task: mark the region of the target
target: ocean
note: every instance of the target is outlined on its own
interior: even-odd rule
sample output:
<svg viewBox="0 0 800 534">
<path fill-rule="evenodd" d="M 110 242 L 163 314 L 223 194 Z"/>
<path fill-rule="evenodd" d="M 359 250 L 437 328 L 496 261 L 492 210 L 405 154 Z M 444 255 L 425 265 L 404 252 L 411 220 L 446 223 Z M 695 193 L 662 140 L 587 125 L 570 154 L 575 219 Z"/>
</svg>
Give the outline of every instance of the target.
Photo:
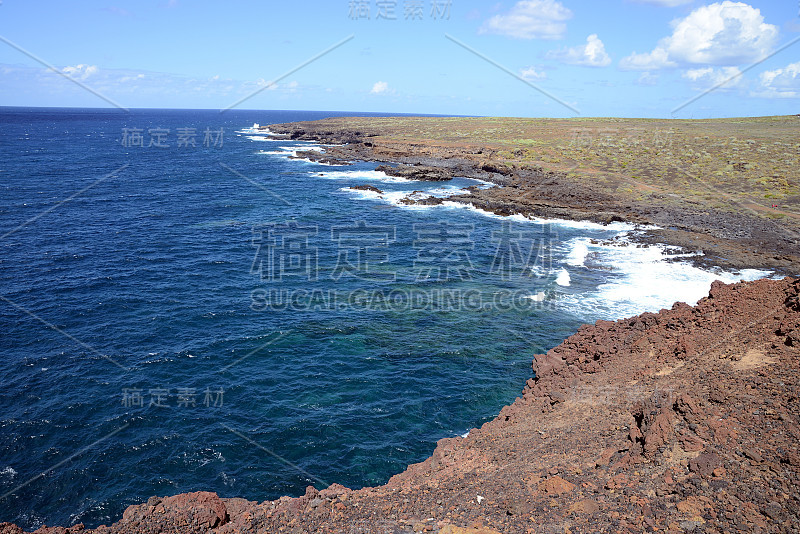
<svg viewBox="0 0 800 534">
<path fill-rule="evenodd" d="M 425 460 L 440 438 L 462 435 L 489 420 L 520 394 L 535 354 L 548 351 L 586 322 L 617 319 L 705 297 L 713 280 L 755 279 L 771 273 L 707 271 L 671 259 L 678 253 L 665 247 L 636 247 L 628 239 L 635 226 L 500 217 L 447 201 L 437 206 L 406 205 L 401 200 L 410 194 L 446 197 L 466 187 L 491 185 L 459 177 L 450 182 L 413 182 L 384 175 L 370 161 L 335 167 L 289 158 L 298 150 L 325 150 L 314 143 L 280 140 L 253 126 L 349 114 L 318 112 L 0 108 L 0 373 L 0 521 L 12 521 L 27 529 L 83 522 L 88 528 L 118 520 L 126 507 L 154 496 L 204 490 L 261 501 L 336 483 L 355 488 L 382 484 L 409 464 Z M 379 190 L 350 189 L 366 184 Z"/>
</svg>

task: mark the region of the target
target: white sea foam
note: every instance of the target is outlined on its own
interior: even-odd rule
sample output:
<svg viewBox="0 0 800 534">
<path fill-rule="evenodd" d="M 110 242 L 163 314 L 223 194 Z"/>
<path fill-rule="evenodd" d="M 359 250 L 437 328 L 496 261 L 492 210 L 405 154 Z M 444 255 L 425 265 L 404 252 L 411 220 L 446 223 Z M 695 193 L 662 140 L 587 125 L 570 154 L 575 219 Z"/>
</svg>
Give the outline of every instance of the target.
<svg viewBox="0 0 800 534">
<path fill-rule="evenodd" d="M 283 150 L 295 152 L 298 150 L 324 152 L 323 146 L 317 145 L 310 145 L 308 146 L 297 147 L 293 146 L 284 146 L 278 147 Z"/>
<path fill-rule="evenodd" d="M 404 208 L 415 209 L 421 209 L 426 208 L 429 206 L 406 205 L 401 203 L 401 200 L 407 196 L 411 192 L 407 191 L 385 191 L 381 193 L 368 190 L 353 189 L 350 187 L 340 188 L 340 191 L 347 192 L 355 198 L 366 200 L 375 200 L 384 202 Z"/>
<path fill-rule="evenodd" d="M 337 164 L 335 163 L 329 163 L 318 161 L 313 161 L 307 158 L 302 158 L 298 161 L 303 161 L 309 163 L 313 163 L 317 165 L 332 167 L 339 167 L 348 166 L 348 164 L 346 163 Z"/>
<path fill-rule="evenodd" d="M 494 219 L 521 223 L 546 224 L 553 224 L 572 229 L 599 230 L 614 232 L 620 234 L 637 229 L 636 225 L 620 222 L 615 222 L 605 225 L 588 221 L 575 221 L 560 219 L 545 219 L 518 214 L 508 215 L 499 215 L 472 205 L 454 201 L 445 200 L 439 204 L 424 205 L 416 204 L 404 204 L 399 201 L 412 194 L 412 191 L 393 192 L 382 195 L 369 195 L 362 191 L 354 191 L 360 199 L 381 200 L 406 209 L 466 209 Z M 328 178 L 341 179 L 358 178 L 378 180 L 387 183 L 393 183 L 412 182 L 404 178 L 391 177 L 379 171 L 344 171 L 335 173 L 325 173 L 319 175 Z M 455 186 L 444 186 L 421 190 L 422 194 L 416 196 L 433 196 L 445 199 L 449 197 L 463 192 L 464 188 Z M 637 228 L 657 228 L 654 226 L 641 226 Z"/>
<path fill-rule="evenodd" d="M 278 135 L 267 128 L 263 129 L 254 127 L 246 127 L 235 131 L 235 133 L 240 134 L 245 134 L 266 135 L 271 136 Z"/>
<path fill-rule="evenodd" d="M 350 193 L 356 198 L 368 200 L 376 200 L 388 203 L 403 209 L 418 210 L 432 209 L 437 205 L 413 204 L 409 204 L 402 202 L 405 198 L 410 198 L 414 200 L 421 200 L 431 197 L 445 198 L 462 192 L 462 188 L 454 186 L 445 186 L 424 190 L 416 190 L 386 191 L 380 194 L 374 191 L 353 189 L 348 187 L 339 190 Z"/>
<path fill-rule="evenodd" d="M 637 226 L 633 224 L 621 222 L 613 222 L 606 225 L 589 221 L 576 221 L 561 219 L 547 219 L 535 217 L 531 217 L 521 214 L 515 214 L 507 216 L 494 213 L 474 206 L 474 205 L 451 201 L 446 201 L 441 204 L 442 207 L 449 208 L 467 209 L 488 217 L 500 220 L 505 220 L 523 223 L 546 224 L 552 224 L 572 229 L 595 230 L 614 231 L 612 232 L 622 233 L 636 229 L 653 228 L 658 228 L 654 226 Z"/>
<path fill-rule="evenodd" d="M 620 222 L 604 225 L 592 222 L 557 219 L 544 219 L 517 214 L 509 216 L 498 215 L 471 205 L 447 200 L 438 205 L 405 205 L 400 202 L 413 191 L 390 191 L 379 193 L 372 191 L 355 190 L 345 187 L 340 190 L 362 199 L 389 203 L 407 209 L 467 209 L 493 219 L 523 223 L 552 224 L 575 230 L 613 232 L 617 237 L 616 242 L 594 243 L 587 237 L 576 238 L 566 243 L 563 265 L 576 269 L 571 273 L 564 267 L 548 274 L 561 289 L 552 294 L 541 291 L 526 297 L 536 302 L 555 297 L 557 303 L 580 317 L 615 319 L 671 306 L 677 300 L 694 305 L 701 298 L 707 295 L 712 281 L 719 280 L 729 283 L 766 277 L 772 274 L 768 271 L 749 269 L 736 272 L 719 270 L 711 271 L 696 267 L 685 261 L 674 261 L 686 256 L 671 254 L 666 247 L 658 246 L 641 247 L 620 237 L 638 229 L 651 228 Z M 332 171 L 314 174 L 319 177 L 337 180 L 367 180 L 388 183 L 412 182 L 404 178 L 389 176 L 379 171 Z M 606 281 L 592 290 L 581 290 L 581 271 L 605 277 Z M 422 191 L 422 195 L 431 195 L 443 198 L 459 192 L 460 188 L 452 186 L 442 186 Z M 541 267 L 533 266 L 530 272 L 536 276 L 549 276 Z M 282 155 L 296 154 L 298 147 L 283 147 Z M 258 141 L 275 140 L 256 137 Z"/>
<path fill-rule="evenodd" d="M 298 158 L 298 151 L 316 151 L 322 153 L 325 151 L 321 146 L 317 145 L 308 145 L 310 146 L 295 147 L 291 147 L 283 146 L 279 147 L 284 151 L 284 154 L 287 158 L 290 157 L 296 161 L 300 162 L 309 163 L 319 163 L 307 158 Z M 323 165 L 328 165 L 326 164 L 320 164 Z"/>
<path fill-rule="evenodd" d="M 529 221 L 540 224 L 555 224 L 567 228 L 582 230 L 600 230 L 611 231 L 621 233 L 631 231 L 637 229 L 653 229 L 658 228 L 655 226 L 638 226 L 630 223 L 620 222 L 612 222 L 608 224 L 604 224 L 588 221 L 576 221 L 561 219 L 546 219 L 535 217 L 530 217 Z"/>
<path fill-rule="evenodd" d="M 589 252 L 588 243 L 588 239 L 585 238 L 581 238 L 573 241 L 573 245 L 566 259 L 566 264 L 577 267 L 585 266 L 586 257 L 588 256 Z"/>
<path fill-rule="evenodd" d="M 272 155 L 281 156 L 285 158 L 292 158 L 299 162 L 317 163 L 307 158 L 298 158 L 297 156 L 298 150 L 311 150 L 319 152 L 324 152 L 324 150 L 321 146 L 313 145 L 315 146 L 301 147 L 279 146 L 281 150 L 275 151 L 276 150 L 269 151 L 261 150 L 255 153 L 265 155 Z"/>
<path fill-rule="evenodd" d="M 607 281 L 588 293 L 562 295 L 561 302 L 578 316 L 614 319 L 636 315 L 648 311 L 655 312 L 671 306 L 674 302 L 681 301 L 693 305 L 707 295 L 712 281 L 719 280 L 729 283 L 766 277 L 772 275 L 770 271 L 748 269 L 735 272 L 719 270 L 712 271 L 699 268 L 681 259 L 687 256 L 671 254 L 662 246 L 641 247 L 626 240 L 620 240 L 617 244 L 583 244 L 594 257 L 593 267 L 600 273 L 607 269 Z"/>
<path fill-rule="evenodd" d="M 524 299 L 531 300 L 537 302 L 543 302 L 546 298 L 546 293 L 542 291 L 539 291 L 538 293 L 530 295 L 523 297 Z"/>
<path fill-rule="evenodd" d="M 446 185 L 439 187 L 435 187 L 431 189 L 427 189 L 422 192 L 438 197 L 444 198 L 458 194 L 465 193 L 464 188 L 456 186 L 450 185 Z"/>
<path fill-rule="evenodd" d="M 284 139 L 277 139 L 271 138 L 267 136 L 257 135 L 246 135 L 245 137 L 250 140 L 254 141 L 271 142 L 286 142 L 286 140 Z"/>
<path fill-rule="evenodd" d="M 493 219 L 523 223 L 530 223 L 543 225 L 553 224 L 572 229 L 585 230 L 600 230 L 614 232 L 618 234 L 638 229 L 655 229 L 657 226 L 638 226 L 633 224 L 621 222 L 615 222 L 605 225 L 589 221 L 576 221 L 561 219 L 546 219 L 526 216 L 522 214 L 500 215 L 477 207 L 473 205 L 460 202 L 444 200 L 441 204 L 431 205 L 408 205 L 397 202 L 413 192 L 405 191 L 398 197 L 386 195 L 379 198 L 399 206 L 410 209 L 464 209 L 472 211 Z M 341 179 L 352 178 L 376 179 L 388 183 L 411 182 L 406 178 L 390 177 L 379 171 L 346 171 L 339 173 L 326 173 L 325 178 L 337 178 Z M 423 193 L 440 198 L 445 198 L 463 192 L 464 187 L 446 186 L 437 188 L 422 190 Z M 378 197 L 363 196 L 362 198 L 373 199 Z"/>
<path fill-rule="evenodd" d="M 345 187 L 340 189 L 340 191 L 351 193 L 357 198 L 366 199 L 376 200 L 380 199 L 384 199 L 384 193 L 379 193 L 375 191 L 369 190 L 354 189 L 350 187 Z"/>
<path fill-rule="evenodd" d="M 388 176 L 388 175 L 380 171 L 329 171 L 314 174 L 316 176 L 328 179 L 341 180 L 348 180 L 357 179 L 378 181 L 386 183 L 404 183 L 410 181 L 404 178 Z"/>
<path fill-rule="evenodd" d="M 17 475 L 17 471 L 12 468 L 13 467 L 7 466 L 1 470 L 0 471 L 0 475 L 3 475 L 12 478 Z"/>
<path fill-rule="evenodd" d="M 546 268 L 545 270 L 543 266 L 537 264 L 530 267 L 529 268 L 531 275 L 538 277 L 542 277 L 546 276 L 547 273 Z"/>
</svg>

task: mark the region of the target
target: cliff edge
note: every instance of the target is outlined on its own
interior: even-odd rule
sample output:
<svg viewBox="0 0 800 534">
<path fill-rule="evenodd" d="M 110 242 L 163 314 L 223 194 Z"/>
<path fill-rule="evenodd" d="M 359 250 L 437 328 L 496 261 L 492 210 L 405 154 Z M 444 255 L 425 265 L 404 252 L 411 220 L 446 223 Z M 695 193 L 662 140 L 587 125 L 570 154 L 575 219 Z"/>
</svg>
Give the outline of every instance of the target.
<svg viewBox="0 0 800 534">
<path fill-rule="evenodd" d="M 255 533 L 296 532 L 390 533 L 437 532 L 444 534 L 587 532 L 787 532 L 800 530 L 800 451 L 800 383 L 800 279 L 785 278 L 728 285 L 715 281 L 708 296 L 693 307 L 678 302 L 670 309 L 612 322 L 602 321 L 581 327 L 578 332 L 533 362 L 533 372 L 518 399 L 492 420 L 463 438 L 441 439 L 431 457 L 390 479 L 386 485 L 354 491 L 335 484 L 321 491 L 310 487 L 304 496 L 259 503 L 202 492 L 152 499 L 128 508 L 119 522 L 87 531 L 81 525 L 38 529 L 37 534 Z M 0 523 L 0 534 L 21 534 L 20 527 Z"/>
</svg>

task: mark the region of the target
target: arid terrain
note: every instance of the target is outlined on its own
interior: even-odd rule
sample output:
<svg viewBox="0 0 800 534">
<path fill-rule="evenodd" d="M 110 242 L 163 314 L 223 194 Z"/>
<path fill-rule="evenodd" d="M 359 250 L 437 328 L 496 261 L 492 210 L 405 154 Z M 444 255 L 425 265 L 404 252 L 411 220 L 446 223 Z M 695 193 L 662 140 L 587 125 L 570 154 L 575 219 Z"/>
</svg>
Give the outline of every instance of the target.
<svg viewBox="0 0 800 534">
<path fill-rule="evenodd" d="M 447 171 L 450 175 L 471 177 L 489 181 L 499 187 L 468 191 L 452 199 L 503 214 L 520 213 L 543 217 L 593 220 L 599 222 L 618 220 L 653 224 L 662 228 L 640 238 L 652 242 L 663 242 L 706 253 L 698 262 L 733 267 L 765 267 L 795 275 L 800 273 L 800 176 L 797 171 L 800 160 L 800 116 L 699 120 L 613 119 L 515 119 L 509 118 L 353 117 L 269 126 L 272 131 L 296 138 L 335 144 L 322 155 L 309 155 L 327 162 L 376 161 Z"/>
</svg>

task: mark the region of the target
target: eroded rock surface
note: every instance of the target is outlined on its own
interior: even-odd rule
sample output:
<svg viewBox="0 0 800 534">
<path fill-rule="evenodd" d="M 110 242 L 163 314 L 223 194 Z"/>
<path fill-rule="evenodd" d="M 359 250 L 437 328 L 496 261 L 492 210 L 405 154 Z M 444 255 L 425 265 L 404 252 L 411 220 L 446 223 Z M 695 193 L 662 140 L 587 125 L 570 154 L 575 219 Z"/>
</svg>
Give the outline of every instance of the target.
<svg viewBox="0 0 800 534">
<path fill-rule="evenodd" d="M 604 224 L 617 221 L 652 224 L 661 227 L 633 237 L 643 243 L 666 243 L 679 247 L 686 253 L 705 252 L 687 260 L 706 267 L 721 265 L 733 268 L 769 268 L 791 276 L 800 275 L 800 228 L 795 215 L 778 219 L 759 216 L 752 207 L 737 205 L 736 209 L 716 209 L 711 201 L 701 205 L 697 201 L 667 202 L 672 195 L 653 194 L 638 200 L 624 193 L 630 184 L 624 180 L 604 185 L 590 176 L 578 177 L 575 173 L 554 171 L 537 166 L 523 165 L 508 156 L 506 148 L 487 139 L 482 143 L 442 143 L 427 139 L 384 137 L 379 124 L 363 131 L 348 127 L 345 120 L 327 120 L 270 125 L 271 131 L 283 134 L 286 138 L 313 141 L 329 145 L 324 155 L 310 154 L 304 156 L 326 162 L 346 164 L 353 161 L 371 161 L 389 163 L 382 170 L 412 179 L 441 180 L 457 176 L 482 180 L 497 185 L 487 189 L 477 189 L 450 197 L 449 201 L 460 202 L 500 215 L 521 214 L 534 217 L 592 221 Z"/>
</svg>

